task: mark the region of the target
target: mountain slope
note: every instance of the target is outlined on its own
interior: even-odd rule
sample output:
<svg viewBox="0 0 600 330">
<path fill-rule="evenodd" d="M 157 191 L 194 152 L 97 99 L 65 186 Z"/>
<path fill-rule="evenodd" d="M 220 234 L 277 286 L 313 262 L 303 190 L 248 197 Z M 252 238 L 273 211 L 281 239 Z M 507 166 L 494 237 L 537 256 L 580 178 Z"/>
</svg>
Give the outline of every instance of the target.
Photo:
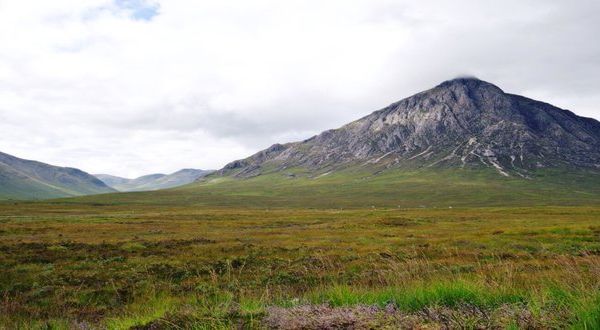
<svg viewBox="0 0 600 330">
<path fill-rule="evenodd" d="M 580 117 L 569 111 L 560 109 L 549 104 L 506 93 L 495 85 L 473 78 L 460 78 L 445 82 L 427 91 L 409 97 L 335 130 L 329 130 L 304 141 L 284 144 L 276 144 L 248 158 L 229 163 L 217 174 L 248 177 L 300 167 L 307 168 L 315 175 L 320 175 L 351 166 L 359 165 L 378 169 L 395 168 L 477 168 L 486 167 L 494 169 L 503 176 L 529 177 L 536 169 L 561 167 L 600 169 L 600 122 L 592 119 Z"/>
<path fill-rule="evenodd" d="M 54 166 L 35 161 L 21 159 L 4 153 L 0 153 L 0 199 L 41 199 L 83 195 L 106 193 L 115 191 L 93 176 L 80 170 L 72 168 Z"/>
<path fill-rule="evenodd" d="M 119 191 L 141 191 L 165 189 L 184 185 L 192 182 L 214 171 L 209 170 L 189 169 L 183 169 L 168 175 L 162 174 L 152 174 L 139 177 L 134 179 L 130 179 L 104 174 L 96 174 L 95 176 L 111 187 Z"/>
</svg>

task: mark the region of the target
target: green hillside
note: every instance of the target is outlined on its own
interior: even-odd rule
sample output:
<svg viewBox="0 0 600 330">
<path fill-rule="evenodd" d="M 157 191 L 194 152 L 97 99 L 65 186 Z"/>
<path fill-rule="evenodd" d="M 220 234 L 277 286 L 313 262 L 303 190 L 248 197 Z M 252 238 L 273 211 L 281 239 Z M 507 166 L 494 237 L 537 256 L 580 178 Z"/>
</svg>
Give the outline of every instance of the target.
<svg viewBox="0 0 600 330">
<path fill-rule="evenodd" d="M 5 199 L 44 199 L 114 192 L 115 190 L 109 187 L 99 180 L 89 174 L 77 169 L 73 168 L 53 166 L 40 162 L 22 159 L 6 154 L 0 152 L 0 200 Z"/>
<path fill-rule="evenodd" d="M 32 199 L 55 198 L 73 195 L 68 193 L 67 193 L 59 187 L 46 184 L 35 180 L 31 180 L 26 177 L 19 176 L 18 172 L 11 175 L 12 173 L 5 169 L 0 172 L 0 185 L 3 189 L 0 189 L 0 199 Z"/>
</svg>

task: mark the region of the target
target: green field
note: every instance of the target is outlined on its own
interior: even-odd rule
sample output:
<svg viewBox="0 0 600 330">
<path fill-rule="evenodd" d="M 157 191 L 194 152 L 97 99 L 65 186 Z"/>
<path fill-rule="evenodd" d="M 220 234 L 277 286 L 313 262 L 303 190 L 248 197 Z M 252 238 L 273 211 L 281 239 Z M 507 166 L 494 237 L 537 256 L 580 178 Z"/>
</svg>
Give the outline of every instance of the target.
<svg viewBox="0 0 600 330">
<path fill-rule="evenodd" d="M 244 180 L 218 178 L 168 191 L 102 195 L 42 202 L 0 202 L 0 328 L 212 329 L 217 328 L 333 328 L 337 327 L 374 328 L 555 328 L 600 329 L 600 183 L 595 175 L 546 171 L 531 180 L 498 177 L 491 172 L 389 172 L 372 175 L 356 172 L 343 172 L 312 179 L 297 175 L 272 174 Z"/>
</svg>

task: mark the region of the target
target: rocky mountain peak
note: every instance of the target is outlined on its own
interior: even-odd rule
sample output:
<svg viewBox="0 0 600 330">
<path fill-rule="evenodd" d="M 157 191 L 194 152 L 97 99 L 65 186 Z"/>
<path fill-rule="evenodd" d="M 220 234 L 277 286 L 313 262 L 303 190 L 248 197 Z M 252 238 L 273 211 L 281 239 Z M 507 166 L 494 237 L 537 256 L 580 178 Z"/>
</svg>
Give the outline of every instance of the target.
<svg viewBox="0 0 600 330">
<path fill-rule="evenodd" d="M 499 92 L 503 93 L 503 91 L 497 86 L 488 82 L 479 79 L 475 77 L 460 77 L 449 80 L 443 82 L 434 88 L 464 89 L 471 91 L 481 89 L 493 89 Z"/>
<path fill-rule="evenodd" d="M 528 176 L 536 169 L 544 167 L 573 167 L 600 168 L 600 123 L 593 119 L 579 117 L 569 111 L 560 109 L 549 104 L 507 93 L 495 85 L 472 77 L 462 77 L 446 81 L 429 90 L 411 96 L 337 129 L 327 131 L 304 141 L 282 145 L 277 144 L 246 159 L 230 163 L 220 172 L 243 176 L 260 175 L 266 168 L 282 170 L 286 168 L 301 166 L 320 172 L 353 165 L 389 168 L 394 167 L 491 167 L 504 176 Z"/>
</svg>

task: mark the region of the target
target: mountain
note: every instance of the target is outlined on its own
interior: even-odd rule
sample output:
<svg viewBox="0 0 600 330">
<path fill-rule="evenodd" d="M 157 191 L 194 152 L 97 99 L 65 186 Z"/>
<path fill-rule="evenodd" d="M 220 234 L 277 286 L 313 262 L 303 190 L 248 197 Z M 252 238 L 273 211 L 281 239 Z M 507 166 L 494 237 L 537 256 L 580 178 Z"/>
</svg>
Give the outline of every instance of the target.
<svg viewBox="0 0 600 330">
<path fill-rule="evenodd" d="M 460 78 L 444 82 L 433 88 L 397 102 L 337 129 L 326 131 L 304 141 L 274 145 L 247 158 L 229 163 L 225 167 L 190 184 L 167 190 L 79 197 L 70 201 L 77 203 L 104 203 L 108 205 L 119 202 L 200 207 L 257 208 L 268 210 L 279 208 L 325 208 L 329 209 L 382 207 L 391 209 L 423 207 L 432 208 L 573 205 L 600 205 L 600 123 L 593 119 L 583 118 L 548 104 L 505 92 L 495 85 L 473 78 Z"/>
<path fill-rule="evenodd" d="M 164 174 L 152 174 L 143 176 L 133 179 L 124 178 L 105 174 L 96 174 L 95 176 L 111 187 L 119 191 L 143 191 L 165 189 L 184 185 L 192 182 L 204 176 L 213 172 L 212 170 L 189 169 L 183 169 L 168 175 Z"/>
<path fill-rule="evenodd" d="M 65 167 L 58 167 L 35 161 L 22 159 L 0 152 L 0 199 L 42 199 L 84 195 L 106 193 L 116 191 L 93 176 L 78 169 Z"/>
<path fill-rule="evenodd" d="M 499 175 L 506 176 L 530 177 L 536 170 L 544 168 L 577 168 L 600 169 L 600 122 L 593 119 L 580 117 L 569 111 L 521 96 L 507 93 L 493 84 L 474 78 L 459 78 L 444 82 L 440 85 L 397 102 L 337 129 L 329 130 L 304 141 L 284 144 L 276 144 L 245 159 L 231 162 L 215 174 L 238 177 L 251 177 L 272 172 L 280 172 L 299 167 L 309 169 L 309 176 L 324 175 L 334 171 L 354 166 L 368 167 L 382 170 L 392 168 L 493 168 Z"/>
</svg>

